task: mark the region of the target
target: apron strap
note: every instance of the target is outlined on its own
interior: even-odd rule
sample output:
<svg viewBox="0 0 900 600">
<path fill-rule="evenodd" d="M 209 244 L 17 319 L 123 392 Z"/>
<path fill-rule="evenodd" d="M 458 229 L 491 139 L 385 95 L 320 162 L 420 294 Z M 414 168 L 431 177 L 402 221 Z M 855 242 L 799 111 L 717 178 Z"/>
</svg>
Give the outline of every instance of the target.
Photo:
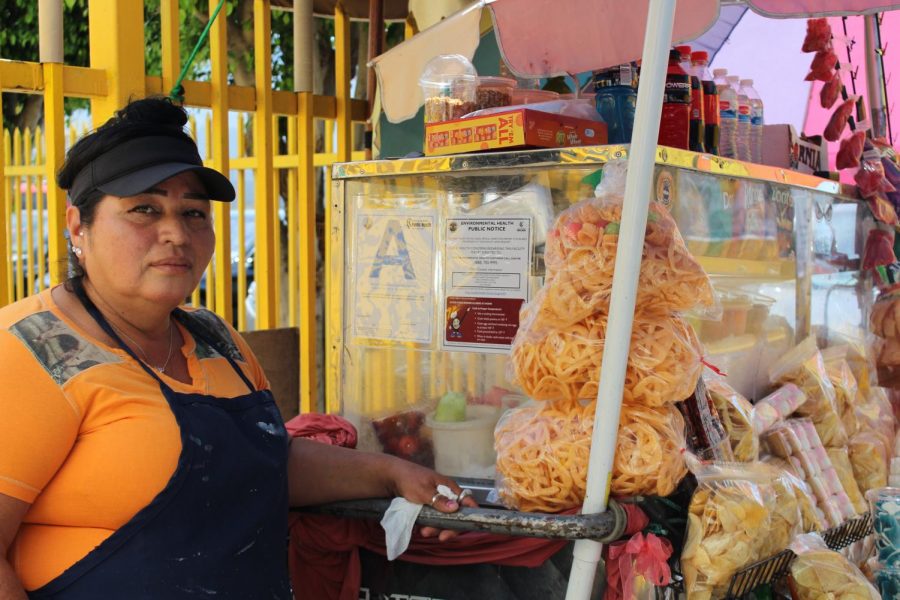
<svg viewBox="0 0 900 600">
<path fill-rule="evenodd" d="M 148 365 L 139 357 L 134 352 L 121 338 L 87 294 L 81 276 L 72 281 L 75 294 L 89 314 L 105 333 L 117 342 L 121 349 L 137 361 L 142 368 L 162 386 L 169 388 L 156 371 Z M 257 390 L 233 359 L 220 346 L 216 341 L 211 339 L 195 328 L 191 326 L 191 320 L 183 310 L 176 308 L 171 315 L 186 327 L 190 334 L 208 344 L 227 360 L 237 374 L 246 385 L 251 393 Z"/>
</svg>

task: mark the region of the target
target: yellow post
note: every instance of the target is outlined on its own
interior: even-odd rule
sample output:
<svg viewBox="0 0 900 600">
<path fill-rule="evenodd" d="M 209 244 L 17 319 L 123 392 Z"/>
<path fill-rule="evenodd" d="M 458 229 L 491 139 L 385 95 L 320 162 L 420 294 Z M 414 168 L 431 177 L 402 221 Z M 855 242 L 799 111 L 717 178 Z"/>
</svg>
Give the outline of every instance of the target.
<svg viewBox="0 0 900 600">
<path fill-rule="evenodd" d="M 273 163 L 271 66 L 271 39 L 270 4 L 268 0 L 254 0 L 254 50 L 256 101 L 255 117 L 253 126 L 254 140 L 253 146 L 256 164 L 255 177 L 256 230 L 255 243 L 255 277 L 257 297 L 257 311 L 256 328 L 269 329 L 276 326 L 277 318 L 275 295 L 277 271 L 277 258 L 275 254 L 275 239 L 277 224 L 273 194 L 274 172 Z"/>
<path fill-rule="evenodd" d="M 287 279 L 288 319 L 286 326 L 297 327 L 299 323 L 299 309 L 298 304 L 299 282 L 298 261 L 299 246 L 306 233 L 299 229 L 299 215 L 298 184 L 299 158 L 297 150 L 297 116 L 290 114 L 287 118 L 287 154 L 297 161 L 297 168 L 287 168 L 286 210 L 287 230 L 285 243 L 287 247 Z"/>
<path fill-rule="evenodd" d="M 163 93 L 168 94 L 172 89 L 180 73 L 180 58 L 179 13 L 178 0 L 160 0 L 162 67 L 162 87 Z"/>
<path fill-rule="evenodd" d="M 35 138 L 34 130 L 25 130 L 24 137 L 24 164 L 26 168 L 22 176 L 22 181 L 24 185 L 24 205 L 23 218 L 25 222 L 25 249 L 24 256 L 19 260 L 23 260 L 23 267 L 25 274 L 26 284 L 25 289 L 28 296 L 34 294 L 35 265 L 35 258 L 33 250 L 35 246 L 34 229 L 34 204 L 33 179 L 28 168 L 33 165 L 32 160 L 32 143 Z"/>
<path fill-rule="evenodd" d="M 139 98 L 145 96 L 145 79 L 143 2 L 116 0 L 89 0 L 89 31 L 91 67 L 106 70 L 108 86 L 106 96 L 91 98 L 93 123 L 98 126 L 110 117 L 117 110 L 124 106 L 131 97 Z"/>
<path fill-rule="evenodd" d="M 211 167 L 228 176 L 230 171 L 229 158 L 228 96 L 228 67 L 226 18 L 222 13 L 213 24 L 210 31 L 211 95 L 212 118 L 207 133 L 207 139 L 211 140 Z M 214 202 L 213 207 L 216 232 L 216 246 L 213 270 L 219 274 L 215 282 L 215 305 L 220 316 L 230 323 L 233 318 L 232 298 L 233 290 L 231 274 L 231 246 L 230 215 L 232 208 L 231 204 L 222 202 Z M 218 0 L 209 0 L 209 13 L 211 17 L 218 4 Z M 174 3 L 177 15 L 177 2 Z"/>
<path fill-rule="evenodd" d="M 315 138 L 313 123 L 313 92 L 298 92 L 297 140 L 299 205 L 298 210 L 300 238 L 298 267 L 300 272 L 298 293 L 300 336 L 300 413 L 315 412 L 317 407 L 316 328 L 316 206 L 314 158 Z"/>
<path fill-rule="evenodd" d="M 339 2 L 335 10 L 334 34 L 335 38 L 335 76 L 337 140 L 337 162 L 347 162 L 351 160 L 352 144 L 351 100 L 350 87 L 351 71 L 350 20 Z"/>
<path fill-rule="evenodd" d="M 4 130 L 0 139 L 0 305 L 7 304 L 10 300 L 11 284 L 9 240 L 7 235 L 8 227 L 8 214 L 6 192 L 8 188 L 5 177 L 6 155 L 6 131 Z M 2 105 L 2 81 L 0 81 L 0 105 Z"/>
<path fill-rule="evenodd" d="M 48 208 L 44 200 L 44 195 L 39 191 L 37 197 L 37 209 L 39 217 L 37 219 L 37 269 L 36 290 L 40 291 L 45 288 L 46 264 L 47 256 L 45 250 L 45 242 L 49 241 L 47 237 L 48 233 L 47 226 L 44 210 Z M 53 180 L 45 176 L 47 164 L 45 160 L 46 148 L 44 140 L 44 133 L 39 126 L 35 131 L 36 164 L 45 168 L 43 173 L 39 172 L 35 179 L 38 190 L 42 190 L 46 184 L 48 191 L 50 186 L 54 185 Z"/>
<path fill-rule="evenodd" d="M 47 210 L 48 258 L 51 286 L 58 284 L 66 278 L 68 253 L 64 235 L 65 227 L 66 193 L 56 185 L 55 175 L 64 162 L 65 156 L 65 131 L 63 89 L 63 64 L 45 62 L 42 66 L 44 72 L 45 92 L 44 97 L 46 153 L 45 170 L 47 181 Z"/>
<path fill-rule="evenodd" d="M 12 179 L 12 213 L 15 217 L 15 229 L 16 245 L 14 251 L 17 258 L 15 272 L 15 300 L 20 299 L 24 297 L 25 278 L 24 273 L 23 239 L 24 233 L 22 218 L 23 210 L 20 189 L 22 178 L 15 175 Z M 22 133 L 20 129 L 15 129 L 12 138 L 12 165 L 20 167 L 24 164 L 22 154 Z"/>
<path fill-rule="evenodd" d="M 237 296 L 238 324 L 238 329 L 242 331 L 247 330 L 246 308 L 245 303 L 247 292 L 246 251 L 245 221 L 246 207 L 246 173 L 243 168 L 237 171 L 237 211 L 239 216 L 238 221 L 238 269 L 237 282 L 238 292 Z M 243 158 L 246 141 L 245 137 L 246 115 L 242 112 L 237 122 L 237 134 L 238 156 Z"/>
</svg>

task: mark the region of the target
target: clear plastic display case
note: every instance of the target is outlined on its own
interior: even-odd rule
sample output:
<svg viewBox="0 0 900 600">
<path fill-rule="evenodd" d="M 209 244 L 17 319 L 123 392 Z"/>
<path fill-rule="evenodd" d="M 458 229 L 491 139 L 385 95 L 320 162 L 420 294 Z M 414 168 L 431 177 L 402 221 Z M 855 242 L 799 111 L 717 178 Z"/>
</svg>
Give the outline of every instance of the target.
<svg viewBox="0 0 900 600">
<path fill-rule="evenodd" d="M 334 168 L 330 216 L 326 390 L 329 410 L 342 413 L 358 427 L 361 448 L 388 452 L 460 477 L 493 478 L 493 426 L 505 409 L 529 401 L 507 378 L 509 348 L 518 326 L 519 308 L 539 291 L 544 277 L 543 250 L 555 217 L 568 206 L 592 196 L 605 162 L 627 157 L 627 146 L 603 146 L 337 164 Z M 655 200 L 669 207 L 689 248 L 710 275 L 723 310 L 721 321 L 686 315 L 705 346 L 705 362 L 722 372 L 734 387 L 753 400 L 768 391 L 768 367 L 796 341 L 811 333 L 860 335 L 866 303 L 873 295 L 858 278 L 864 210 L 842 195 L 839 183 L 793 172 L 660 147 L 654 174 Z M 441 411 L 464 405 L 466 418 L 446 420 L 435 414 L 442 397 Z"/>
</svg>

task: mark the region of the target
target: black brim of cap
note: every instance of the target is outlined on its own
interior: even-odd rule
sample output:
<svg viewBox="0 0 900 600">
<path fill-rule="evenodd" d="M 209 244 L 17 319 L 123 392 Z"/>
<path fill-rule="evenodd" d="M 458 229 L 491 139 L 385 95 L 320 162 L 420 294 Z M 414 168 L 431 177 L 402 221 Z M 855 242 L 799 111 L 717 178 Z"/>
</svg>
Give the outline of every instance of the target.
<svg viewBox="0 0 900 600">
<path fill-rule="evenodd" d="M 97 187 L 103 193 L 121 197 L 133 196 L 144 192 L 161 182 L 181 173 L 189 171 L 194 172 L 203 184 L 211 200 L 230 202 L 234 200 L 236 194 L 234 188 L 229 179 L 214 169 L 184 162 L 174 162 L 153 165 L 127 174 L 102 184 Z"/>
</svg>

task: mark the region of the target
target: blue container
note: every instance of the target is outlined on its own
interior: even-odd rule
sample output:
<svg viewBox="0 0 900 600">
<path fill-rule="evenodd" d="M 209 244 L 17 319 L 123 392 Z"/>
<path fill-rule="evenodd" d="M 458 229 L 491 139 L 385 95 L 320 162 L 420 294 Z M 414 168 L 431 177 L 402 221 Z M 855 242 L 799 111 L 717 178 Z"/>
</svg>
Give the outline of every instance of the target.
<svg viewBox="0 0 900 600">
<path fill-rule="evenodd" d="M 606 123 L 608 128 L 608 144 L 628 144 L 631 140 L 637 96 L 637 85 L 636 68 L 629 64 L 617 67 L 596 73 L 594 77 L 595 94 L 597 111 Z"/>
</svg>

